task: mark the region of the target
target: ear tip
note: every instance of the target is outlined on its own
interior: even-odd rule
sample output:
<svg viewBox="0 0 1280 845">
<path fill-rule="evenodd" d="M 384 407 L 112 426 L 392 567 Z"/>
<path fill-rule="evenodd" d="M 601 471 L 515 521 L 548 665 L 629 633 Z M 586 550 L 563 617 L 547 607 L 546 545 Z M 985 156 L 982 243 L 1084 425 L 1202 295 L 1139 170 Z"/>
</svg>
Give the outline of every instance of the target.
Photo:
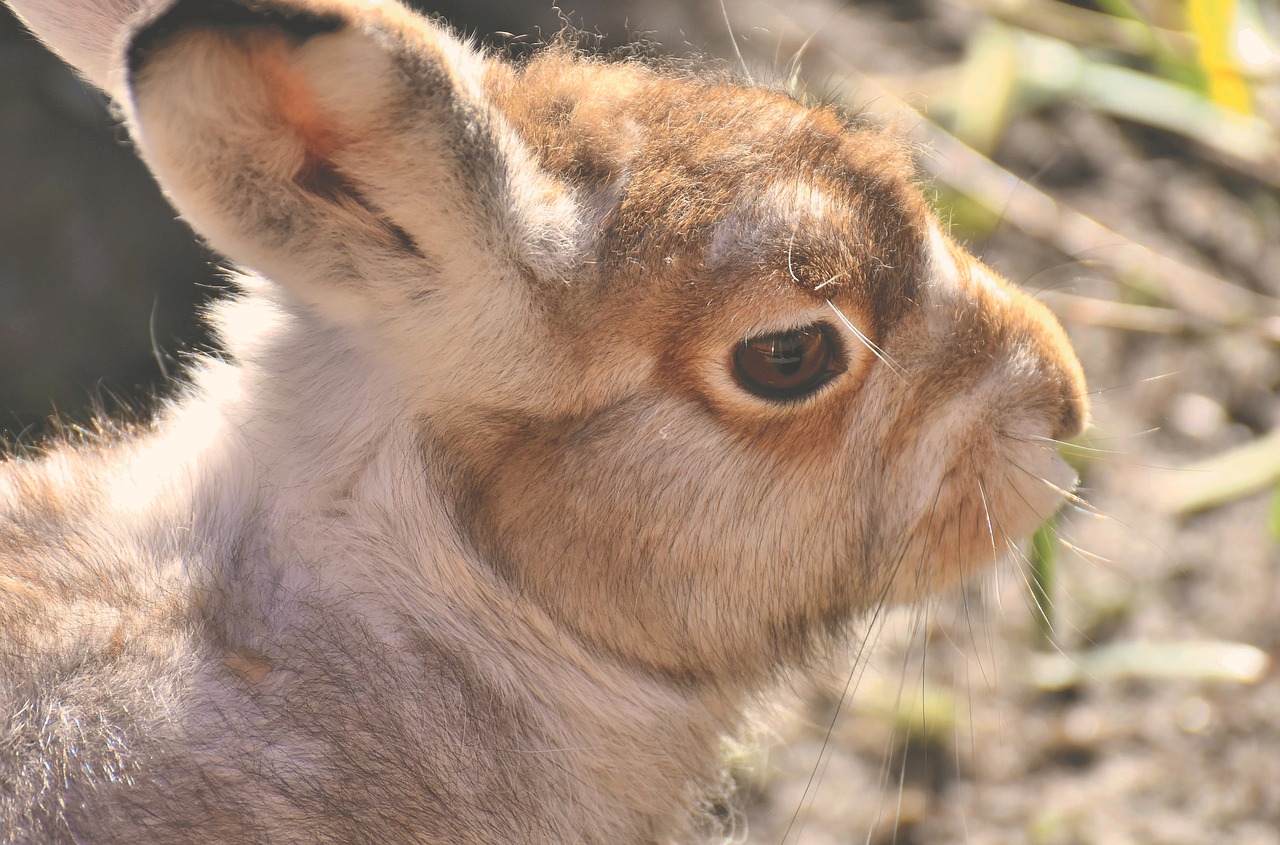
<svg viewBox="0 0 1280 845">
<path fill-rule="evenodd" d="M 339 31 L 346 22 L 336 14 L 314 12 L 305 8 L 305 4 L 242 2 L 235 0 L 178 0 L 135 33 L 128 48 L 127 63 L 129 75 L 137 73 L 153 52 L 179 33 L 192 28 L 230 29 L 248 27 L 272 27 L 304 39 L 317 35 Z"/>
<path fill-rule="evenodd" d="M 129 20 L 147 0 L 0 0 L 13 12 L 24 26 L 88 82 L 108 92 L 114 92 L 115 71 L 119 65 L 116 48 Z"/>
</svg>

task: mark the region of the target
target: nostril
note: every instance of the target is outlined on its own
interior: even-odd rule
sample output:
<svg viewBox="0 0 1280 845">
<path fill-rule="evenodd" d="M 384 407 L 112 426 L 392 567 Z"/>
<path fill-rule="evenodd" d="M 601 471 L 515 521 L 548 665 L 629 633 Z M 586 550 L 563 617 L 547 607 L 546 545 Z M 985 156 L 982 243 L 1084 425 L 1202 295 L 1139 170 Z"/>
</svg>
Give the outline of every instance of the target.
<svg viewBox="0 0 1280 845">
<path fill-rule="evenodd" d="M 156 19 L 136 33 L 129 47 L 128 66 L 130 73 L 137 73 L 154 51 L 180 32 L 195 27 L 211 27 L 225 29 L 250 26 L 272 26 L 302 38 L 336 31 L 342 28 L 344 22 L 335 15 L 317 14 L 289 7 L 286 3 L 268 6 L 226 0 L 180 0 Z"/>
<path fill-rule="evenodd" d="M 1055 440 L 1064 441 L 1069 440 L 1082 434 L 1086 426 L 1088 414 L 1088 403 L 1082 391 L 1078 389 L 1076 384 L 1071 383 L 1066 386 L 1062 408 L 1057 424 L 1052 436 Z"/>
</svg>

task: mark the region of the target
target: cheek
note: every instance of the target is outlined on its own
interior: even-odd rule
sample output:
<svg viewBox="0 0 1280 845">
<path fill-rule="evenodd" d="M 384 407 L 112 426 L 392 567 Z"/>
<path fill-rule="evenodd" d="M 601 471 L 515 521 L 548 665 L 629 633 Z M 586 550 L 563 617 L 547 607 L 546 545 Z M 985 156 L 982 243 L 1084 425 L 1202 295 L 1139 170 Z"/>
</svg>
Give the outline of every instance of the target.
<svg viewBox="0 0 1280 845">
<path fill-rule="evenodd" d="M 820 460 L 780 461 L 770 449 L 750 449 L 703 412 L 675 402 L 620 412 L 572 435 L 527 439 L 510 450 L 478 510 L 474 529 L 505 576 L 582 636 L 620 654 L 669 671 L 751 671 L 747 661 L 774 658 L 778 650 L 804 648 L 806 634 L 820 624 L 862 605 L 868 589 L 865 573 L 849 564 L 859 545 L 855 471 L 828 454 Z"/>
<path fill-rule="evenodd" d="M 723 492 L 741 486 L 754 472 L 744 456 L 726 460 L 726 442 L 692 413 L 665 413 L 635 408 L 566 432 L 536 433 L 512 445 L 486 500 L 483 514 L 491 535 L 501 541 L 508 556 L 518 559 L 519 580 L 550 578 L 567 587 L 591 581 L 621 584 L 638 579 L 648 581 L 667 559 L 683 559 L 689 572 L 734 519 L 733 508 Z M 669 589 L 663 584 L 653 583 L 653 589 Z"/>
</svg>

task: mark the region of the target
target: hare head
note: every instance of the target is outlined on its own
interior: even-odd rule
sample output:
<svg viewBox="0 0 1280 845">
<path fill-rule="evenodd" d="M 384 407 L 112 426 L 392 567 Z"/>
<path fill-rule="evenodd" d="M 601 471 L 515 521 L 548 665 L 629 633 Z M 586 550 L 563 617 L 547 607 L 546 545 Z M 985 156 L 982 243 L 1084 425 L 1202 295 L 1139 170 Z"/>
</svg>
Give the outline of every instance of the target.
<svg viewBox="0 0 1280 845">
<path fill-rule="evenodd" d="M 325 2 L 246 4 L 184 0 L 142 28 L 129 49 L 129 119 L 141 150 L 182 213 L 216 248 L 278 284 L 289 307 L 339 330 L 389 373 L 439 472 L 460 530 L 479 558 L 581 639 L 647 669 L 703 677 L 748 677 L 803 649 L 808 634 L 882 600 L 914 597 L 986 562 L 1053 509 L 1070 480 L 1052 444 L 1077 432 L 1087 412 L 1079 366 L 1053 317 L 950 242 L 925 208 L 900 145 L 833 112 L 719 78 L 673 78 L 634 64 L 605 64 L 553 49 L 519 68 L 478 56 L 437 27 L 391 4 Z"/>
<path fill-rule="evenodd" d="M 640 677 L 740 692 L 757 686 L 866 608 L 919 597 L 985 565 L 1054 510 L 1073 481 L 1054 444 L 1079 432 L 1088 414 L 1081 370 L 1055 318 L 952 242 L 926 207 L 901 143 L 837 111 L 727 78 L 596 60 L 556 46 L 517 66 L 479 53 L 440 27 L 390 2 L 346 0 L 179 0 L 136 9 L 126 2 L 8 0 L 55 46 L 122 101 L 132 136 L 176 208 L 215 248 L 253 273 L 245 300 L 220 317 L 234 364 L 231 391 L 198 372 L 189 398 L 168 414 L 229 414 L 244 476 L 260 511 L 306 510 L 365 531 L 366 550 L 307 562 L 359 583 L 382 606 L 428 606 L 457 579 L 484 583 L 494 605 L 475 655 L 522 648 L 504 613 L 535 614 L 559 640 Z M 193 496 L 214 495 L 209 451 L 192 459 Z M 413 565 L 380 588 L 390 547 Z M 378 461 L 394 439 L 402 474 Z M 434 566 L 446 545 L 462 565 Z M 222 512 L 218 531 L 248 531 Z"/>
</svg>

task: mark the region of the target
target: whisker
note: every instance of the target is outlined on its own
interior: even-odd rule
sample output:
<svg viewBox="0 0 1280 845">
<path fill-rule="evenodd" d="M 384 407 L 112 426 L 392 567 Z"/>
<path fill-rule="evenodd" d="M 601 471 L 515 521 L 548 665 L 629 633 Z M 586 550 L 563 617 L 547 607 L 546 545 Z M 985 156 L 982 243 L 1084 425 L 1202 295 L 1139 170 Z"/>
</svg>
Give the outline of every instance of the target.
<svg viewBox="0 0 1280 845">
<path fill-rule="evenodd" d="M 1117 561 L 1087 550 L 1067 540 L 1058 531 L 1057 540 L 1064 548 L 1081 557 L 1091 561 L 1109 566 L 1115 566 Z"/>
<path fill-rule="evenodd" d="M 1122 389 L 1128 389 L 1139 385 L 1182 375 L 1182 371 L 1174 371 L 1141 378 L 1135 381 L 1103 387 L 1096 387 L 1089 390 L 1087 395 L 1094 396 L 1101 396 L 1107 393 Z"/>
<path fill-rule="evenodd" d="M 1040 613 L 1044 614 L 1047 609 L 1052 610 L 1056 609 L 1055 604 L 1050 596 L 1042 591 L 1034 589 L 1026 570 L 1032 566 L 1030 559 L 1022 549 L 1011 539 L 1006 539 L 1006 544 L 1016 559 L 1020 561 L 1017 571 L 1026 588 L 1025 593 L 1035 604 Z M 1072 631 L 1078 634 L 1086 641 L 1092 641 L 1087 633 L 1076 625 L 1067 623 Z M 1055 638 L 1050 638 L 1050 643 L 1056 651 L 1066 657 L 1070 657 L 1060 645 Z M 1030 506 L 1020 492 L 1015 489 L 1018 495 L 1029 508 Z M 1041 604 L 1036 595 L 1044 595 L 1045 605 Z M 1064 624 L 1061 619 L 1056 619 L 1055 628 Z M 1055 619 L 1056 617 L 1045 616 L 1044 619 Z M 1055 532 L 1060 540 L 1060 532 Z"/>
<path fill-rule="evenodd" d="M 1036 624 L 1039 631 L 1052 631 L 1057 609 L 1053 598 L 1038 579 L 1033 579 L 1028 570 L 1034 568 L 1034 564 L 1026 552 L 1021 549 L 1017 543 L 1010 540 L 1006 544 L 1019 561 L 1018 570 L 1026 587 L 1025 592 L 1037 614 Z M 1042 635 L 1037 637 L 1037 641 L 1043 641 L 1052 637 Z"/>
<path fill-rule="evenodd" d="M 796 828 L 796 842 L 801 838 L 811 809 L 830 760 L 831 752 L 830 743 L 837 723 L 853 691 L 860 685 L 868 667 L 868 661 L 864 659 L 869 648 L 877 643 L 882 630 L 887 599 L 909 547 L 907 539 L 903 538 L 901 552 L 895 556 L 895 562 L 875 604 L 868 625 L 868 631 L 875 634 L 863 638 L 853 658 L 854 664 L 850 671 L 826 729 L 822 746 L 809 778 L 781 840 L 784 845 L 790 838 L 792 831 Z M 872 834 L 868 831 L 868 843 Z"/>
<path fill-rule="evenodd" d="M 788 62 L 784 77 L 786 90 L 794 96 L 798 93 L 795 89 L 800 80 L 800 69 L 803 56 L 810 46 L 826 25 L 825 22 L 812 32 L 792 55 Z M 839 12 L 833 12 L 831 17 L 835 17 Z"/>
<path fill-rule="evenodd" d="M 814 287 L 813 289 L 815 292 L 822 289 L 838 280 L 839 279 L 850 274 L 851 270 L 846 270 L 837 273 Z"/>
<path fill-rule="evenodd" d="M 755 81 L 750 72 L 738 45 L 731 21 L 727 11 L 725 0 L 720 0 L 720 6 L 730 41 L 743 73 L 748 83 L 754 85 Z"/>
<path fill-rule="evenodd" d="M 997 553 L 997 543 L 992 519 L 992 515 L 989 502 L 981 476 L 977 476 L 975 479 L 979 490 L 981 502 L 983 506 L 985 523 L 991 543 L 993 558 Z"/>
<path fill-rule="evenodd" d="M 1040 476 L 1018 467 L 1022 471 L 1061 496 L 1067 501 L 1089 512 L 1102 515 L 1093 505 L 1073 491 L 1062 487 Z"/>
<path fill-rule="evenodd" d="M 975 479 L 980 495 L 984 518 L 991 544 L 993 560 L 998 556 L 997 545 L 989 502 L 981 475 L 977 475 Z M 966 615 L 966 622 L 971 640 L 976 644 L 976 637 L 972 627 L 972 615 L 969 607 L 967 590 L 961 589 L 963 607 Z M 984 681 L 989 687 L 992 681 L 987 676 L 985 667 L 979 658 L 978 665 Z M 994 643 L 989 640 L 989 645 L 994 655 Z M 992 669 L 994 670 L 994 657 Z"/>
<path fill-rule="evenodd" d="M 1048 643 L 1055 652 L 1062 656 L 1074 661 L 1073 655 L 1062 647 L 1059 641 L 1060 635 L 1059 631 L 1065 626 L 1068 630 L 1080 636 L 1083 641 L 1092 643 L 1092 639 L 1084 629 L 1060 617 L 1056 617 L 1055 626 L 1057 636 L 1049 639 Z M 1051 610 L 1057 609 L 1057 605 L 1046 595 L 1044 606 L 1035 597 L 1036 591 L 1032 588 L 1024 566 L 1018 566 L 1016 570 L 1025 588 L 1022 592 L 1029 600 L 1027 607 L 1034 613 L 1044 613 L 1046 607 Z M 1010 551 L 1015 553 L 1028 566 L 1029 562 L 1015 543 L 1009 541 Z"/>
<path fill-rule="evenodd" d="M 787 267 L 790 278 L 799 285 L 801 281 L 795 272 L 793 262 L 793 252 L 795 240 L 797 232 L 793 230 L 789 239 L 787 251 Z"/>
<path fill-rule="evenodd" d="M 1086 512 L 1102 518 L 1108 518 L 1106 515 L 1074 491 L 1068 490 L 1029 470 L 1015 461 L 1008 461 L 1009 465 L 1030 478 L 1052 490 L 1062 497 L 1065 501 Z M 1028 509 L 1037 510 L 1028 503 Z"/>
<path fill-rule="evenodd" d="M 1024 587 L 1023 593 L 1031 599 L 1043 619 L 1048 620 L 1054 618 L 1046 612 L 1054 608 L 1051 597 L 1044 595 L 1044 605 L 1037 596 L 1042 591 L 1034 590 L 1026 570 L 1032 566 L 1031 560 L 1026 553 L 1016 542 L 1011 539 L 1000 523 L 998 517 L 993 515 L 993 521 L 996 527 L 1004 538 L 1004 544 L 1018 565 L 1014 568 Z M 1021 493 L 1017 493 L 1026 505 L 1030 507 Z"/>
<path fill-rule="evenodd" d="M 902 380 L 907 381 L 906 371 L 889 357 L 859 329 L 855 326 L 851 320 L 837 308 L 831 300 L 826 300 L 827 304 L 850 331 L 881 361 Z"/>
<path fill-rule="evenodd" d="M 1142 462 L 1130 458 L 1134 452 L 1099 448 L 1039 435 L 1018 435 L 1001 432 L 1001 436 L 1013 442 L 1033 445 L 1059 448 L 1068 455 L 1077 455 L 1083 457 L 1104 457 L 1123 466 L 1175 472 L 1203 472 L 1194 468 Z M 1140 436 L 1155 433 L 1159 429 L 1153 429 L 1131 436 Z"/>
<path fill-rule="evenodd" d="M 870 843 L 875 830 L 884 813 L 884 801 L 883 794 L 887 789 L 894 759 L 895 742 L 897 738 L 897 725 L 896 721 L 887 741 L 881 768 L 880 780 L 882 796 L 880 806 L 868 832 L 866 842 Z M 909 540 L 904 537 L 902 541 L 902 552 L 897 556 L 888 585 L 895 582 L 909 548 Z M 907 661 L 910 654 L 904 654 L 904 662 L 894 707 L 895 712 L 900 712 L 904 687 L 907 674 Z M 937 516 L 937 507 L 941 497 L 941 488 L 936 493 L 929 512 L 928 524 L 932 525 Z M 917 567 L 917 578 L 929 554 L 928 537 L 932 535 L 926 532 L 926 542 L 921 552 Z M 895 826 L 894 835 L 896 840 L 898 823 L 901 818 L 901 806 L 902 784 L 900 780 L 899 789 L 899 803 L 895 813 Z M 913 628 L 919 630 L 918 625 Z"/>
<path fill-rule="evenodd" d="M 903 800 L 905 792 L 906 760 L 911 739 L 911 733 L 908 729 L 906 738 L 904 738 L 898 772 L 898 798 L 895 813 L 893 833 L 891 842 L 896 844 L 898 840 L 898 835 L 901 825 L 903 805 Z"/>
<path fill-rule="evenodd" d="M 1087 445 L 1073 441 L 1059 439 L 1047 436 L 1031 434 L 1027 435 L 1016 435 L 1004 433 L 1005 437 L 1016 442 L 1043 444 L 1081 452 L 1105 456 L 1123 455 L 1126 453 L 1103 449 L 1091 445 Z"/>
<path fill-rule="evenodd" d="M 1092 443 L 1105 442 L 1124 439 L 1146 437 L 1157 433 L 1161 431 L 1161 427 L 1153 427 L 1145 430 L 1129 433 L 1114 434 L 1106 435 L 1096 434 L 1090 438 Z"/>
</svg>

